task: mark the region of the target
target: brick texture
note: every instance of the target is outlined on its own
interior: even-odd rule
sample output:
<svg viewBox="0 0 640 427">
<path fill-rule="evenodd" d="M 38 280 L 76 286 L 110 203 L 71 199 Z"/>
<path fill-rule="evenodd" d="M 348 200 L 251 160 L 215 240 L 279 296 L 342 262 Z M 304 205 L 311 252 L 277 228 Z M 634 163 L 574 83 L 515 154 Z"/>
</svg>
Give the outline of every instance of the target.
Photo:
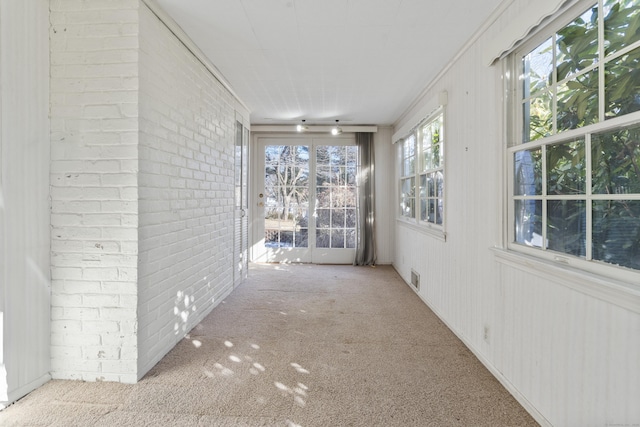
<svg viewBox="0 0 640 427">
<path fill-rule="evenodd" d="M 138 205 L 137 173 L 138 165 L 138 0 L 102 1 L 53 0 L 50 4 L 51 94 L 51 182 L 52 346 L 52 376 L 56 378 L 132 382 L 137 381 L 137 335 Z"/>
<path fill-rule="evenodd" d="M 140 8 L 140 86 L 139 205 L 139 271 L 138 316 L 139 375 L 144 374 L 163 356 L 232 289 L 233 284 L 234 144 L 235 111 L 233 97 L 212 75 L 147 8 Z"/>
<path fill-rule="evenodd" d="M 234 131 L 237 100 L 140 0 L 51 0 L 51 52 L 52 344 L 52 376 L 56 378 L 136 382 L 233 289 Z"/>
</svg>

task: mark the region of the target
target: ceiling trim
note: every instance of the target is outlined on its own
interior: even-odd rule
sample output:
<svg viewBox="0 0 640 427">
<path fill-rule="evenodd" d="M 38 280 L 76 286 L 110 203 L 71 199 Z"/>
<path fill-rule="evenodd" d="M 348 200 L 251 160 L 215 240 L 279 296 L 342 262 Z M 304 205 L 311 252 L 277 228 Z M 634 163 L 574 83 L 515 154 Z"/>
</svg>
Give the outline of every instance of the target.
<svg viewBox="0 0 640 427">
<path fill-rule="evenodd" d="M 298 134 L 295 123 L 291 125 L 255 125 L 251 126 L 251 133 L 266 132 L 294 133 Z M 377 132 L 378 126 L 348 125 L 339 125 L 343 133 L 368 132 Z M 308 125 L 308 129 L 304 132 L 300 132 L 300 134 L 313 133 L 330 133 L 335 126 L 336 125 Z"/>
<path fill-rule="evenodd" d="M 155 0 L 141 0 L 150 10 L 176 37 L 202 64 L 213 76 L 217 80 L 223 85 L 225 89 L 229 91 L 241 107 L 245 109 L 248 115 L 251 111 L 235 92 L 229 82 L 220 71 L 175 21 L 173 18 L 158 5 Z"/>
</svg>

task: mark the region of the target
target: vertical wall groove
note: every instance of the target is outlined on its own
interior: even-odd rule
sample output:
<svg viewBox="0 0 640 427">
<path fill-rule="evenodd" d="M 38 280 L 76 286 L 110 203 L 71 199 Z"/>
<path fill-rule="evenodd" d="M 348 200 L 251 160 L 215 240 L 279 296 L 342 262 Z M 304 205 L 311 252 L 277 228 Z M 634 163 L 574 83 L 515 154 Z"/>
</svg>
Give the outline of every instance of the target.
<svg viewBox="0 0 640 427">
<path fill-rule="evenodd" d="M 21 397 L 49 379 L 50 270 L 49 257 L 49 149 L 48 0 L 24 2 L 20 0 L 7 0 L 0 3 L 0 107 L 2 123 L 0 141 L 0 257 L 0 315 L 2 319 L 0 369 L 0 406 Z"/>
</svg>

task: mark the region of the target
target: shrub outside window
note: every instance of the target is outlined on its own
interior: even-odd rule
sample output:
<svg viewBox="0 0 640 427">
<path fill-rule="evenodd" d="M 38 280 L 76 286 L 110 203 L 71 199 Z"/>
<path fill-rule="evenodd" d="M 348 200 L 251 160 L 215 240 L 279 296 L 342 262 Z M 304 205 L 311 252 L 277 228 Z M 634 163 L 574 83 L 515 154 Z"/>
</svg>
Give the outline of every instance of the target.
<svg viewBox="0 0 640 427">
<path fill-rule="evenodd" d="M 549 37 L 525 46 L 514 54 L 521 81 L 515 82 L 517 97 L 515 119 L 518 137 L 512 139 L 509 150 L 511 170 L 510 212 L 511 220 L 510 241 L 521 247 L 535 248 L 538 253 L 549 253 L 583 260 L 591 264 L 605 263 L 640 271 L 640 111 L 640 3 L 636 0 L 601 0 L 596 3 L 581 3 L 583 8 Z"/>
</svg>

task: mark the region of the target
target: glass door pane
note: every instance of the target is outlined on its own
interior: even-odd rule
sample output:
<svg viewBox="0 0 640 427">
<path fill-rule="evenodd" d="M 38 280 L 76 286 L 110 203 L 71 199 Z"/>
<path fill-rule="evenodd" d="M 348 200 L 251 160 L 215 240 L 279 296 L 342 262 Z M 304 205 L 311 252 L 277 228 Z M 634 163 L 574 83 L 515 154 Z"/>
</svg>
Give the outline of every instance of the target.
<svg viewBox="0 0 640 427">
<path fill-rule="evenodd" d="M 297 145 L 267 145 L 265 149 L 265 183 L 264 204 L 265 246 L 269 248 L 308 248 L 309 212 L 309 146 Z"/>
<path fill-rule="evenodd" d="M 316 216 L 316 248 L 347 249 L 355 248 L 356 242 L 356 186 L 357 146 L 326 146 L 322 145 L 316 147 Z"/>
<path fill-rule="evenodd" d="M 349 264 L 353 262 L 357 240 L 356 229 L 356 193 L 357 149 L 352 138 L 307 138 L 265 137 L 258 140 L 261 156 L 257 161 L 257 167 L 265 174 L 259 174 L 256 195 L 256 217 L 252 248 L 253 260 L 259 262 L 299 262 Z"/>
</svg>

